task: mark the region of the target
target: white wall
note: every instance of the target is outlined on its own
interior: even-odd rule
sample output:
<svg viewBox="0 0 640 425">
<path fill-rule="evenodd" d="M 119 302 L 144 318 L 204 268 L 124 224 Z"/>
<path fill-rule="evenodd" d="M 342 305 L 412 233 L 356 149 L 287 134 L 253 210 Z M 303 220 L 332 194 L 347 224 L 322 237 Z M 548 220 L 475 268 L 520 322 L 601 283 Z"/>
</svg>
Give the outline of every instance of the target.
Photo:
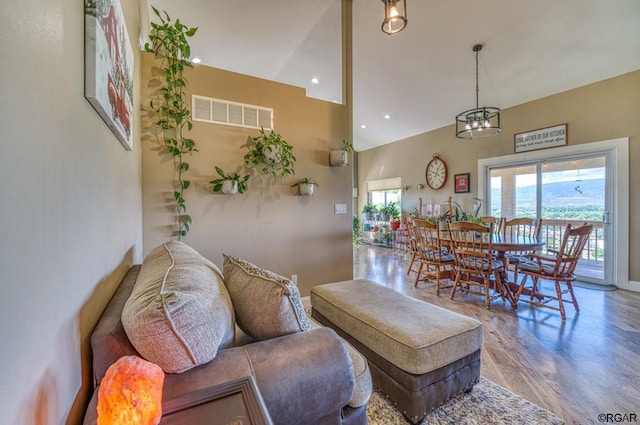
<svg viewBox="0 0 640 425">
<path fill-rule="evenodd" d="M 139 80 L 136 76 L 136 131 L 134 152 L 127 152 L 84 98 L 84 17 L 83 2 L 68 0 L 3 0 L 0 21 L 0 135 L 1 142 L 0 193 L 0 339 L 0 410 L 4 424 L 56 424 L 78 422 L 86 396 L 88 383 L 88 335 L 119 279 L 131 263 L 141 261 L 141 159 L 139 143 Z M 132 42 L 137 40 L 138 1 L 123 2 Z"/>
</svg>

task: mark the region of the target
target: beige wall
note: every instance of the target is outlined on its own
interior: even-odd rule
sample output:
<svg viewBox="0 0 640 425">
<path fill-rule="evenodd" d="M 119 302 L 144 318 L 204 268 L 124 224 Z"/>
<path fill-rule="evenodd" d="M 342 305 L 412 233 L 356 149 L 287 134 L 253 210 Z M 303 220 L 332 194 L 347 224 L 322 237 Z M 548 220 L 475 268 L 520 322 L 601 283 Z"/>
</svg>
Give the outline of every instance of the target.
<svg viewBox="0 0 640 425">
<path fill-rule="evenodd" d="M 194 94 L 274 108 L 274 127 L 293 148 L 296 157 L 295 176 L 273 183 L 270 177 L 253 177 L 249 180 L 247 193 L 230 196 L 211 193 L 209 181 L 215 177 L 214 164 L 230 172 L 242 164 L 247 136 L 257 136 L 258 131 L 196 121 L 190 135 L 196 142 L 198 151 L 189 160 L 191 167 L 187 177 L 193 182 L 185 195 L 188 213 L 194 218 L 191 230 L 183 241 L 222 267 L 222 252 L 235 255 L 287 277 L 297 273 L 299 290 L 305 296 L 313 285 L 352 278 L 351 207 L 351 167 L 329 167 L 329 150 L 340 146 L 342 139 L 348 137 L 348 112 L 346 106 L 304 97 L 303 89 L 198 65 L 186 74 L 188 80 L 187 95 Z M 145 253 L 172 237 L 173 214 L 167 201 L 171 196 L 173 172 L 171 163 L 159 155 L 155 138 L 143 136 L 143 212 Z M 312 198 L 296 196 L 291 184 L 301 177 L 314 177 L 320 184 Z M 150 81 L 154 58 L 146 53 L 143 57 L 143 81 Z M 347 204 L 347 214 L 334 215 L 334 203 Z"/>
<path fill-rule="evenodd" d="M 127 152 L 84 97 L 84 14 L 82 2 L 55 0 L 5 0 L 0 18 L 0 128 L 3 164 L 0 170 L 3 183 L 0 187 L 0 293 L 2 304 L 0 311 L 0 409 L 5 425 L 79 423 L 90 382 L 88 336 L 102 310 L 129 264 L 141 262 L 141 153 L 137 140 L 133 152 Z M 131 40 L 137 41 L 138 13 L 136 1 L 123 3 Z M 140 104 L 136 93 L 135 104 Z"/>
<path fill-rule="evenodd" d="M 359 171 L 358 184 L 360 189 L 359 210 L 366 201 L 366 180 L 402 176 L 403 185 L 407 185 L 411 188 L 403 194 L 403 211 L 410 212 L 417 204 L 420 196 L 425 204 L 446 201 L 450 196 L 464 207 L 474 205 L 473 197 L 477 196 L 477 163 L 479 159 L 514 154 L 513 134 L 568 122 L 568 144 L 573 145 L 625 137 L 629 137 L 630 187 L 630 260 L 640 257 L 640 226 L 637 219 L 640 215 L 640 194 L 634 189 L 640 185 L 640 169 L 633 165 L 640 164 L 640 70 L 621 76 L 503 110 L 503 130 L 501 134 L 491 138 L 469 141 L 455 138 L 453 125 L 359 153 Z M 425 186 L 424 190 L 416 190 L 416 184 L 425 182 L 425 168 L 434 153 L 439 153 L 448 164 L 450 177 L 457 173 L 471 172 L 471 194 L 454 194 L 452 176 L 442 190 L 434 191 Z M 633 281 L 640 281 L 640 262 L 629 261 L 629 278 Z"/>
</svg>

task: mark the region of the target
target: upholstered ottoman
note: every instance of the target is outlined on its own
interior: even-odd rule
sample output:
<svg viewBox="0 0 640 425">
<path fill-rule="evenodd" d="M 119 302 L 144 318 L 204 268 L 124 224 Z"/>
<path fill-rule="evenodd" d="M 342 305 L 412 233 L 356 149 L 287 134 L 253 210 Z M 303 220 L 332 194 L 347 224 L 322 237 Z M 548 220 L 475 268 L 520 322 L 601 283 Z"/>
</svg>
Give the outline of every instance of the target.
<svg viewBox="0 0 640 425">
<path fill-rule="evenodd" d="M 421 421 L 427 413 L 461 392 L 468 392 L 480 379 L 480 355 L 483 339 L 482 324 L 474 319 L 407 296 L 369 280 L 352 280 L 316 286 L 311 291 L 312 317 L 322 324 L 332 328 L 347 340 L 367 358 L 374 384 L 388 397 L 411 422 L 416 423 Z"/>
</svg>

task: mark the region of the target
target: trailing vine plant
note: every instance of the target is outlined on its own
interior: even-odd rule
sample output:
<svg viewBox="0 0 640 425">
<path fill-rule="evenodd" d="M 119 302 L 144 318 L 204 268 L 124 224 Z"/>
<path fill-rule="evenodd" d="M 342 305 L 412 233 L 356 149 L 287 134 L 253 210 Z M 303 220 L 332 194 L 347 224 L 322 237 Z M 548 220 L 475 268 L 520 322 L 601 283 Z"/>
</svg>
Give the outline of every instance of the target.
<svg viewBox="0 0 640 425">
<path fill-rule="evenodd" d="M 184 195 L 184 191 L 190 187 L 190 181 L 186 179 L 183 174 L 189 170 L 189 164 L 184 156 L 197 152 L 195 141 L 184 134 L 192 129 L 191 114 L 184 90 L 187 81 L 183 75 L 185 68 L 192 66 L 189 60 L 191 51 L 188 39 L 196 33 L 197 27 L 190 28 L 182 24 L 178 18 L 173 22 L 166 11 L 160 12 L 156 8 L 152 7 L 154 13 L 159 18 L 160 23 L 151 22 L 151 30 L 149 35 L 150 43 L 145 43 L 144 50 L 155 55 L 162 60 L 161 69 L 164 73 L 164 78 L 160 79 L 161 83 L 156 92 L 158 94 L 150 100 L 150 107 L 157 119 L 154 124 L 162 130 L 164 148 L 173 158 L 175 174 L 174 196 L 178 239 L 188 233 L 192 220 L 187 213 Z"/>
</svg>

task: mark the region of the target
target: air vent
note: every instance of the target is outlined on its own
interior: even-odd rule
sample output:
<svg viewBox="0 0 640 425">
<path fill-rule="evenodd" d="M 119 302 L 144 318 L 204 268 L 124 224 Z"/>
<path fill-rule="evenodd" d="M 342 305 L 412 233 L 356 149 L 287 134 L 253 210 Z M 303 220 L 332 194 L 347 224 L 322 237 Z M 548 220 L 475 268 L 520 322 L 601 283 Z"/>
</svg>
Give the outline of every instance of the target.
<svg viewBox="0 0 640 425">
<path fill-rule="evenodd" d="M 269 130 L 273 129 L 273 109 L 269 108 L 206 97 L 196 95 L 192 95 L 192 119 L 195 121 L 258 129 L 262 127 Z"/>
</svg>

